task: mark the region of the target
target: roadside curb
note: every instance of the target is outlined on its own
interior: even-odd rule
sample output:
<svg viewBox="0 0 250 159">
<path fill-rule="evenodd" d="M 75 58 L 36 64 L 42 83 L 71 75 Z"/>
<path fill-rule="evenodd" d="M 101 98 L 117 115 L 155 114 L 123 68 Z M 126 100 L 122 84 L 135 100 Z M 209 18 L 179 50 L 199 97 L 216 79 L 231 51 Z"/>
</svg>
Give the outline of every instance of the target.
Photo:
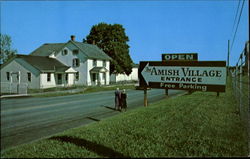
<svg viewBox="0 0 250 159">
<path fill-rule="evenodd" d="M 0 96 L 1 100 L 3 98 L 12 98 L 27 97 L 34 97 L 36 95 L 50 94 L 59 93 L 70 93 L 74 94 L 79 92 L 83 90 L 76 89 L 74 90 L 59 91 L 47 92 L 36 93 L 28 94 L 18 94 L 8 95 L 4 95 Z"/>
<path fill-rule="evenodd" d="M 1 100 L 3 98 L 14 98 L 25 97 L 29 97 L 32 95 L 28 94 L 20 94 L 16 95 L 6 95 L 0 96 Z"/>
</svg>

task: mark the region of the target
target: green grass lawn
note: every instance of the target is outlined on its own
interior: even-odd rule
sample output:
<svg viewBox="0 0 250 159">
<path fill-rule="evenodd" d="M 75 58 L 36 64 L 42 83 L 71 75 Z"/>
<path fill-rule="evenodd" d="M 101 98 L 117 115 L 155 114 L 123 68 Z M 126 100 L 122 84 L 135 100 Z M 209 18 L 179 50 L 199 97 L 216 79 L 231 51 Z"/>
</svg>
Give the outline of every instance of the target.
<svg viewBox="0 0 250 159">
<path fill-rule="evenodd" d="M 32 94 L 33 97 L 44 97 L 59 96 L 63 96 L 77 94 L 83 94 L 96 92 L 103 91 L 116 90 L 117 86 L 118 87 L 121 89 L 135 89 L 135 88 L 134 84 L 127 85 L 121 85 L 123 84 L 113 86 L 112 85 L 108 86 L 98 86 L 78 87 L 72 87 L 75 89 L 83 89 L 77 92 L 52 92 L 55 91 L 69 90 L 71 89 L 66 87 L 64 88 L 51 88 L 44 90 L 43 94 Z M 37 90 L 35 91 L 32 92 L 34 93 L 38 93 Z M 41 93 L 43 92 L 38 92 Z M 42 91 L 41 89 L 40 91 Z"/>
<path fill-rule="evenodd" d="M 47 92 L 62 91 L 66 90 L 79 89 L 83 89 L 87 87 L 85 86 L 78 85 L 80 86 L 75 85 L 77 86 L 65 87 L 54 87 L 50 88 L 38 89 L 28 89 L 28 93 L 42 93 Z"/>
<path fill-rule="evenodd" d="M 217 98 L 215 92 L 211 93 L 195 92 L 190 95 L 186 95 L 159 101 L 146 107 L 143 107 L 129 111 L 120 114 L 89 125 L 68 130 L 54 136 L 28 144 L 18 146 L 1 153 L 1 157 L 39 157 L 43 158 L 52 157 L 70 157 L 162 157 L 216 157 L 247 156 L 247 135 L 238 114 L 236 110 L 235 100 L 233 99 L 231 89 L 227 87 L 227 93 L 222 93 Z"/>
<path fill-rule="evenodd" d="M 90 93 L 94 92 L 105 91 L 116 90 L 117 86 L 118 88 L 119 86 L 120 90 L 125 89 L 135 89 L 135 88 L 134 84 L 130 84 L 132 85 L 123 85 L 109 86 L 108 87 L 106 86 L 92 87 L 88 87 L 85 91 L 85 93 Z"/>
</svg>

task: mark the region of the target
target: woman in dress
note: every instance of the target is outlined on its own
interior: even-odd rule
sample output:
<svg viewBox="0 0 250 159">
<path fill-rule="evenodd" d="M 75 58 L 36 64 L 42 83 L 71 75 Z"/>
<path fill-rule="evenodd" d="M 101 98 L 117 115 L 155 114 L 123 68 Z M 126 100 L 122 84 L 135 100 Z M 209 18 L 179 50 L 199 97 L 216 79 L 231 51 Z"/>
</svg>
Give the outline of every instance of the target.
<svg viewBox="0 0 250 159">
<path fill-rule="evenodd" d="M 127 101 L 127 96 L 126 91 L 124 88 L 121 94 L 121 109 L 124 109 L 126 112 L 127 107 L 127 103 L 126 99 Z"/>
</svg>

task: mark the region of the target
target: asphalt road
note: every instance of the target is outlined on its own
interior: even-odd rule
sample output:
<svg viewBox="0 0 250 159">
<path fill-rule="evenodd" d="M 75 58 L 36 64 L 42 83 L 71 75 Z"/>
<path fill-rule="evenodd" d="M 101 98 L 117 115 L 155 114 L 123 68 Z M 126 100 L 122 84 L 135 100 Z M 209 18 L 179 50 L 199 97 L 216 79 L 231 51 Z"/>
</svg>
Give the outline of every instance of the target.
<svg viewBox="0 0 250 159">
<path fill-rule="evenodd" d="M 121 113 L 121 112 L 114 110 L 114 91 L 107 91 L 103 92 L 85 94 L 54 97 L 30 98 L 21 98 L 1 99 L 1 151 L 9 148 L 15 146 L 33 141 L 56 134 L 70 128 L 81 126 L 93 122 L 97 122 L 104 118 Z M 143 91 L 139 90 L 127 90 L 127 95 L 128 111 L 135 108 L 143 106 L 143 100 L 144 98 Z M 159 100 L 165 98 L 165 90 L 159 89 L 153 89 L 148 91 L 148 102 L 151 103 Z M 177 94 L 184 93 L 184 91 L 170 90 L 168 95 L 172 96 Z"/>
</svg>

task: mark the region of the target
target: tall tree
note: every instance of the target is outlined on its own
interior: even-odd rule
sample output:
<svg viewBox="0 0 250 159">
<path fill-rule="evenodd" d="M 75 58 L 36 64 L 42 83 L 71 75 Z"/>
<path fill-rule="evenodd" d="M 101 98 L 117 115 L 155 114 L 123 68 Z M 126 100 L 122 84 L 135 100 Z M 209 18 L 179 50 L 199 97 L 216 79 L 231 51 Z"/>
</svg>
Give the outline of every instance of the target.
<svg viewBox="0 0 250 159">
<path fill-rule="evenodd" d="M 13 50 L 11 46 L 12 45 L 12 41 L 10 36 L 6 34 L 0 34 L 0 48 L 1 46 L 0 53 L 0 63 L 4 63 L 5 62 L 12 57 L 17 53 L 17 50 Z"/>
<path fill-rule="evenodd" d="M 126 43 L 130 40 L 129 39 L 127 35 L 126 37 L 125 30 L 122 25 L 118 24 L 112 24 L 114 25 L 104 23 L 100 23 L 91 27 L 90 34 L 82 41 L 91 44 L 95 44 L 100 48 L 108 55 L 113 59 L 111 62 L 110 68 L 110 72 L 112 73 L 114 72 L 119 73 L 123 73 L 125 72 L 128 76 L 132 71 L 132 64 L 133 62 L 129 54 L 129 45 Z"/>
</svg>

